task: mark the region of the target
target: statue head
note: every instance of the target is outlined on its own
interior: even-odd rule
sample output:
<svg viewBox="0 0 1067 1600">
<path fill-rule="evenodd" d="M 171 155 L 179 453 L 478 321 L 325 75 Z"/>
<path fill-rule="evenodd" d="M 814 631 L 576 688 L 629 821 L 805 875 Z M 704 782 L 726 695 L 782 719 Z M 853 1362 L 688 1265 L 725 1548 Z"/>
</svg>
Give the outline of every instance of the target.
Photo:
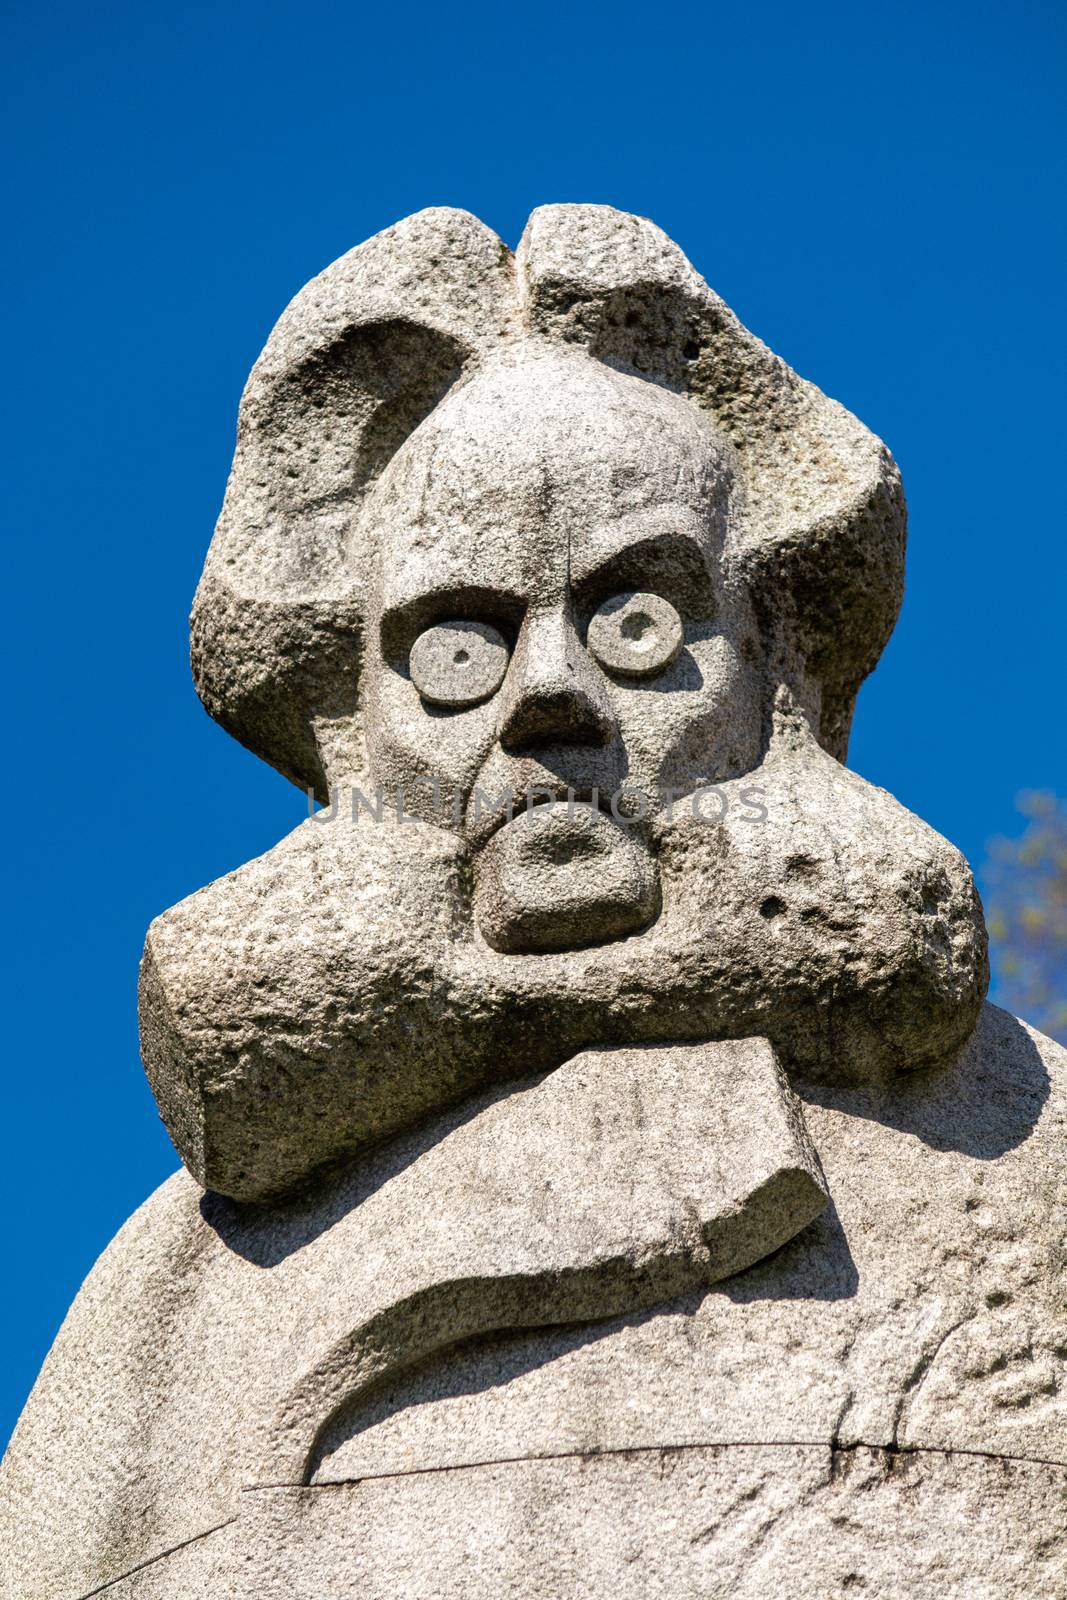
<svg viewBox="0 0 1067 1600">
<path fill-rule="evenodd" d="M 246 389 L 231 485 L 194 611 L 194 665 L 207 707 L 246 743 L 321 796 L 346 780 L 401 796 L 409 814 L 458 832 L 471 850 L 476 921 L 488 943 L 506 952 L 569 948 L 640 931 L 659 910 L 658 821 L 684 795 L 757 767 L 778 719 L 797 719 L 822 746 L 842 756 L 856 687 L 877 656 L 899 604 L 904 513 L 895 469 L 883 447 L 852 418 L 789 371 L 744 330 L 653 225 L 602 207 L 548 207 L 534 214 L 515 259 L 475 218 L 445 209 L 423 213 L 352 252 L 305 289 L 279 323 Z"/>
</svg>

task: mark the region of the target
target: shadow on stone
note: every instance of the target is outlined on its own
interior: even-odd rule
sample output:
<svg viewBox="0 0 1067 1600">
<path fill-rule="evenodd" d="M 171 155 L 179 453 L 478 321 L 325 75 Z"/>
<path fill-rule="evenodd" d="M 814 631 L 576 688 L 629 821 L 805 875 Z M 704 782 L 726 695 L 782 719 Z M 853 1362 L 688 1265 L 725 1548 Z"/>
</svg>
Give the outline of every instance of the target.
<svg viewBox="0 0 1067 1600">
<path fill-rule="evenodd" d="M 269 1270 L 314 1241 L 455 1130 L 497 1102 L 521 1094 L 536 1086 L 547 1074 L 543 1074 L 502 1085 L 465 1100 L 460 1106 L 417 1126 L 331 1174 L 318 1174 L 303 1190 L 285 1201 L 266 1205 L 239 1202 L 209 1190 L 200 1201 L 201 1216 L 230 1250 L 255 1266 Z"/>
<path fill-rule="evenodd" d="M 761 1301 L 806 1300 L 832 1302 L 854 1298 L 859 1286 L 859 1275 L 832 1195 L 823 1213 L 780 1249 L 744 1272 L 724 1281 L 714 1289 L 740 1305 Z"/>
<path fill-rule="evenodd" d="M 517 1329 L 465 1339 L 391 1375 L 378 1386 L 361 1392 L 336 1413 L 320 1437 L 307 1476 L 311 1482 L 327 1460 L 343 1446 L 405 1412 L 424 1406 L 497 1391 L 526 1375 L 622 1329 L 642 1325 L 662 1311 L 662 1307 L 593 1323 L 549 1328 Z"/>
<path fill-rule="evenodd" d="M 1034 1129 L 1050 1091 L 1048 1071 L 1035 1044 L 1024 1026 L 1010 1014 L 988 1003 L 983 1009 L 976 1032 L 958 1060 L 948 1067 L 898 1074 L 892 1081 L 872 1087 L 839 1088 L 832 1085 L 802 1085 L 801 1098 L 911 1134 L 934 1150 L 955 1152 L 990 1162 L 1022 1144 Z"/>
</svg>

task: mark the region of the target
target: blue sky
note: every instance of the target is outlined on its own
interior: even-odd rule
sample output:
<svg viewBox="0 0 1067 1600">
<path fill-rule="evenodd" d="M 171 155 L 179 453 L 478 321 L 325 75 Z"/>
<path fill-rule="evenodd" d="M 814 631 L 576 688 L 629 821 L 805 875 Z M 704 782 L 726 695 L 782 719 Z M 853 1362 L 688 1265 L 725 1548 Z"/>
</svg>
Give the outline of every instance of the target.
<svg viewBox="0 0 1067 1600">
<path fill-rule="evenodd" d="M 1013 795 L 1024 786 L 1067 791 L 1064 691 L 1063 340 L 1063 11 L 1053 4 L 620 4 L 377 8 L 323 4 L 29 5 L 17 0 L 6 19 L 4 436 L 8 453 L 5 822 L 11 882 L 4 933 L 9 1022 L 1 1179 L 8 1232 L 0 1325 L 0 1439 L 8 1434 L 76 1287 L 120 1223 L 177 1164 L 138 1066 L 135 974 L 147 922 L 178 899 L 269 847 L 302 818 L 304 797 L 220 732 L 198 707 L 187 669 L 187 612 L 229 469 L 238 393 L 275 317 L 304 281 L 353 244 L 427 203 L 470 208 L 514 245 L 532 206 L 550 200 L 599 200 L 650 216 L 668 231 L 750 328 L 886 439 L 902 466 L 912 514 L 908 595 L 895 639 L 861 696 L 850 763 L 931 822 L 980 865 L 989 835 L 1015 829 Z"/>
</svg>

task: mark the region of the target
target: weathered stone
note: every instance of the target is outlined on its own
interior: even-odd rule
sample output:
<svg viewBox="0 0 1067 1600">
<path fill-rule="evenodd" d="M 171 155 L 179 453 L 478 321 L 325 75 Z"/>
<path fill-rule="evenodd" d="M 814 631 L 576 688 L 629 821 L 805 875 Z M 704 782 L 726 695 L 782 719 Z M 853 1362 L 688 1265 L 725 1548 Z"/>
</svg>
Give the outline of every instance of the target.
<svg viewBox="0 0 1067 1600">
<path fill-rule="evenodd" d="M 881 443 L 748 335 L 657 228 L 602 206 L 538 210 L 515 255 L 464 212 L 424 212 L 353 251 L 300 293 L 273 332 L 243 397 L 233 474 L 193 611 L 193 671 L 210 712 L 326 806 L 271 851 L 156 919 L 142 967 L 142 1054 L 159 1106 L 186 1166 L 134 1216 L 86 1281 L 30 1399 L 0 1478 L 1 1600 L 79 1600 L 102 1589 L 132 1599 L 555 1596 L 928 1594 L 1026 1600 L 1065 1592 L 1067 1055 L 988 1006 L 985 931 L 971 875 L 958 853 L 888 796 L 841 766 L 857 686 L 876 661 L 899 605 L 905 519 L 896 470 Z"/>
<path fill-rule="evenodd" d="M 239 1198 L 263 1198 L 484 1085 L 556 1066 L 586 1045 L 764 1034 L 792 1067 L 841 1083 L 943 1060 L 966 1041 L 985 982 L 985 941 L 971 877 L 957 852 L 893 801 L 810 744 L 769 757 L 756 771 L 696 800 L 685 798 L 655 820 L 652 852 L 639 848 L 639 829 L 603 821 L 621 839 L 607 866 L 562 805 L 554 809 L 560 826 L 526 814 L 494 832 L 478 857 L 472 895 L 463 839 L 420 821 L 400 823 L 386 804 L 380 825 L 362 811 L 353 825 L 349 790 L 341 790 L 332 821 L 308 820 L 271 852 L 171 909 L 149 931 L 142 985 L 142 1044 L 152 1089 L 183 1158 L 204 1185 Z M 662 910 L 642 937 L 596 942 L 606 918 L 634 908 L 637 927 L 646 924 L 662 883 Z M 533 940 L 568 942 L 573 946 L 553 954 L 497 954 Z M 516 875 L 524 886 L 522 902 L 505 898 Z"/>
</svg>

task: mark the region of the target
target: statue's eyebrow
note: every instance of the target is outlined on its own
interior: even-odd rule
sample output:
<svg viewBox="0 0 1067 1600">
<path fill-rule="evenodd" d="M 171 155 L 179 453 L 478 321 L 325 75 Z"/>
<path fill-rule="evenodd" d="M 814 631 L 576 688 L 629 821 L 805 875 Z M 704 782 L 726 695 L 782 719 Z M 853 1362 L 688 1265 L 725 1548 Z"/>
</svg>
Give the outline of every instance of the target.
<svg viewBox="0 0 1067 1600">
<path fill-rule="evenodd" d="M 708 613 L 714 602 L 714 585 L 709 566 L 706 536 L 694 514 L 680 507 L 676 516 L 660 509 L 651 516 L 629 518 L 616 529 L 598 533 L 596 550 L 581 552 L 577 540 L 572 547 L 572 591 L 579 608 L 593 608 L 614 591 L 648 587 L 687 611 Z"/>
<path fill-rule="evenodd" d="M 382 607 L 380 621 L 380 636 L 383 653 L 387 659 L 405 656 L 419 633 L 436 622 L 457 618 L 480 620 L 502 627 L 505 631 L 518 628 L 525 608 L 522 597 L 506 588 L 461 581 L 458 577 L 453 581 L 445 580 L 416 592 L 402 595 Z"/>
</svg>

